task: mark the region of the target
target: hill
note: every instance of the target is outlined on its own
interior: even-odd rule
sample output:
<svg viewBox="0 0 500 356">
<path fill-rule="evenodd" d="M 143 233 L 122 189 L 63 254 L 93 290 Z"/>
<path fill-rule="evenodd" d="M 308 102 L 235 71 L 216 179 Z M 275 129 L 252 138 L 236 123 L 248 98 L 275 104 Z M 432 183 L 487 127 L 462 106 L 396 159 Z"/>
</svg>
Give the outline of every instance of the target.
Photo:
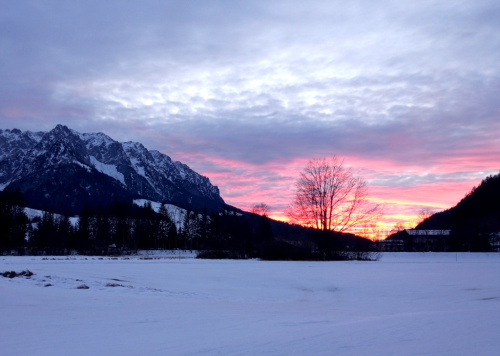
<svg viewBox="0 0 500 356">
<path fill-rule="evenodd" d="M 485 251 L 490 249 L 492 243 L 496 243 L 500 229 L 500 174 L 486 177 L 479 186 L 475 187 L 455 206 L 449 209 L 434 214 L 417 225 L 415 229 L 420 230 L 450 230 L 450 237 L 449 241 L 450 249 L 457 250 Z M 406 237 L 404 232 L 399 232 L 388 237 L 389 240 L 400 239 L 404 240 Z"/>
</svg>

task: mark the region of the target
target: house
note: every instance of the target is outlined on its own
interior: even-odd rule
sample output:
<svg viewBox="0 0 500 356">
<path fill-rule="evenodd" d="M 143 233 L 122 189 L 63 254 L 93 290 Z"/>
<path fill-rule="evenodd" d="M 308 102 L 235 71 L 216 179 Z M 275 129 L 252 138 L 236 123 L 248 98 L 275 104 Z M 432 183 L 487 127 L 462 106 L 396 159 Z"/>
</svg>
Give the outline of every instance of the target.
<svg viewBox="0 0 500 356">
<path fill-rule="evenodd" d="M 442 252 L 451 251 L 450 241 L 451 235 L 449 230 L 428 230 L 406 229 L 391 235 L 381 244 L 381 249 L 384 251 L 391 251 L 395 252 L 399 251 L 414 252 L 425 252 L 429 251 Z"/>
<path fill-rule="evenodd" d="M 406 229 L 405 231 L 408 236 L 405 240 L 406 240 L 406 246 L 405 251 L 411 251 L 422 252 L 429 251 L 442 252 L 450 250 L 450 230 L 426 230 Z"/>
</svg>

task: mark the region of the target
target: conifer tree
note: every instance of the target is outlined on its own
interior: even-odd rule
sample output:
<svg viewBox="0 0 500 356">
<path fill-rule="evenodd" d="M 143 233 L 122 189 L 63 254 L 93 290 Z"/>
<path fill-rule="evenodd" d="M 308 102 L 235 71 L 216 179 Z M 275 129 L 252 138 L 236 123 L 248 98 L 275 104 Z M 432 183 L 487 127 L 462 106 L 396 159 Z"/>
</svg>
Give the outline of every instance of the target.
<svg viewBox="0 0 500 356">
<path fill-rule="evenodd" d="M 28 219 L 24 211 L 24 200 L 19 189 L 14 190 L 4 189 L 0 194 L 0 249 L 11 248 L 20 248 L 26 245 L 26 239 Z"/>
</svg>

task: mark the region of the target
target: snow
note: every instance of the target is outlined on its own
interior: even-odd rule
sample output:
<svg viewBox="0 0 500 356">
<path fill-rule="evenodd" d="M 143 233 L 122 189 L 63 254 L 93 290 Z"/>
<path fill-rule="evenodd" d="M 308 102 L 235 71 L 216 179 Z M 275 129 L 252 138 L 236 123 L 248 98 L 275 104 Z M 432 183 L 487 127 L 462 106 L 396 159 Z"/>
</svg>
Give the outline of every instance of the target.
<svg viewBox="0 0 500 356">
<path fill-rule="evenodd" d="M 184 169 L 184 165 L 181 162 L 177 161 L 176 160 L 175 165 L 182 179 L 186 179 L 186 173 Z"/>
<path fill-rule="evenodd" d="M 78 165 L 85 169 L 89 172 L 91 172 L 91 168 L 88 166 L 78 161 L 74 160 L 73 159 L 73 163 Z"/>
<path fill-rule="evenodd" d="M 123 142 L 122 145 L 123 149 L 130 161 L 132 166 L 137 173 L 143 177 L 147 178 L 143 165 L 144 163 L 139 161 L 137 158 L 139 156 L 144 156 L 144 154 L 148 152 L 142 144 L 135 142 Z"/>
<path fill-rule="evenodd" d="M 99 146 L 104 145 L 107 147 L 112 144 L 116 142 L 108 136 L 103 133 L 100 132 L 96 133 L 80 133 L 74 130 L 70 129 L 71 132 L 76 135 L 82 140 L 86 143 L 87 148 L 93 146 Z"/>
<path fill-rule="evenodd" d="M 30 221 L 36 217 L 42 218 L 45 211 L 40 210 L 31 208 L 24 207 L 24 211 Z M 69 220 L 72 225 L 72 226 L 76 226 L 78 221 L 78 216 L 74 217 L 69 217 Z M 53 215 L 55 219 L 60 218 L 62 218 L 62 215 L 58 214 L 53 214 Z"/>
<path fill-rule="evenodd" d="M 168 212 L 171 219 L 175 222 L 177 229 L 181 228 L 183 224 L 183 220 L 186 213 L 186 210 L 171 204 L 165 204 L 165 207 Z M 142 207 L 148 202 L 150 202 L 154 211 L 159 212 L 160 207 L 161 203 L 144 199 L 137 199 L 132 202 L 137 205 Z"/>
<path fill-rule="evenodd" d="M 427 236 L 436 235 L 441 236 L 446 235 L 450 235 L 450 230 L 422 230 L 410 229 L 406 229 L 406 232 L 410 235 L 423 235 Z"/>
<path fill-rule="evenodd" d="M 243 214 L 235 212 L 231 210 L 224 209 L 225 214 L 230 215 L 242 216 Z M 222 211 L 221 213 L 218 214 L 221 215 L 222 215 Z"/>
<path fill-rule="evenodd" d="M 25 207 L 27 208 L 24 208 L 24 211 L 26 215 L 30 220 L 36 217 L 42 218 L 45 212 L 41 210 L 29 208 Z"/>
<path fill-rule="evenodd" d="M 80 133 L 74 130 L 59 125 L 49 132 L 35 132 L 15 130 L 0 131 L 1 148 L 0 161 L 9 157 L 0 188 L 7 187 L 7 180 L 11 182 L 34 171 L 34 160 L 42 156 L 45 168 L 63 163 L 74 162 L 90 172 L 91 167 L 95 165 L 97 170 L 125 184 L 123 172 L 127 171 L 129 166 L 139 175 L 145 178 L 148 183 L 144 182 L 133 173 L 131 179 L 136 182 L 133 193 L 137 193 L 151 197 L 151 194 L 162 197 L 165 201 L 171 198 L 177 188 L 182 187 L 190 191 L 197 191 L 196 195 L 215 200 L 220 200 L 220 194 L 218 188 L 210 183 L 209 179 L 191 170 L 188 166 L 178 162 L 172 162 L 171 158 L 157 151 L 148 151 L 141 143 L 133 142 L 127 142 L 119 143 L 103 133 Z M 82 154 L 94 163 L 77 158 Z M 19 161 L 13 160 L 13 154 L 19 154 Z M 60 138 L 66 145 L 56 144 Z M 124 160 L 123 151 L 128 159 Z M 86 149 L 80 146 L 83 142 Z M 124 149 L 119 149 L 119 144 Z"/>
<path fill-rule="evenodd" d="M 130 158 L 130 163 L 131 161 L 132 166 L 137 173 L 142 176 L 146 178 L 147 178 L 145 172 L 144 167 L 140 166 L 139 167 L 139 162 L 138 160 L 134 158 Z"/>
<path fill-rule="evenodd" d="M 75 217 L 69 217 L 69 220 L 72 226 L 76 227 L 78 223 L 79 217 L 77 216 Z"/>
<path fill-rule="evenodd" d="M 10 181 L 6 182 L 2 184 L 0 184 L 0 191 L 3 191 L 5 188 L 6 187 L 10 184 Z"/>
<path fill-rule="evenodd" d="M 186 210 L 171 204 L 165 204 L 165 207 L 173 221 L 175 221 L 176 225 L 178 229 L 182 227 L 184 217 Z M 147 202 L 151 202 L 153 210 L 157 212 L 160 210 L 161 203 L 148 200 L 144 199 L 137 199 L 132 202 L 139 206 L 144 206 Z M 29 208 L 24 208 L 25 213 L 30 220 L 36 217 L 43 217 L 45 211 Z M 78 222 L 79 216 L 75 216 L 73 217 L 69 217 L 69 220 L 72 226 L 76 226 Z M 62 217 L 62 215 L 54 214 L 54 218 L 58 218 Z"/>
<path fill-rule="evenodd" d="M 0 329 L 1 355 L 295 355 L 499 355 L 498 331 L 500 327 L 500 254 L 442 253 L 386 253 L 379 262 L 266 262 L 255 260 L 200 260 L 189 258 L 111 257 L 0 257 L 0 271 L 28 269 L 37 274 L 30 278 L 0 278 Z M 76 289 L 81 284 L 88 285 L 89 289 Z"/>
<path fill-rule="evenodd" d="M 36 132 L 26 131 L 26 132 L 30 138 L 34 140 L 37 143 L 39 143 L 42 139 L 46 132 Z"/>
<path fill-rule="evenodd" d="M 0 136 L 2 136 L 9 140 L 16 141 L 20 140 L 20 138 L 19 136 L 23 133 L 21 132 L 17 132 L 13 130 L 6 129 L 5 131 L 0 132 Z"/>
<path fill-rule="evenodd" d="M 103 163 L 98 160 L 93 156 L 89 156 L 92 164 L 98 171 L 107 175 L 111 177 L 125 185 L 124 175 L 118 171 L 116 166 Z"/>
</svg>

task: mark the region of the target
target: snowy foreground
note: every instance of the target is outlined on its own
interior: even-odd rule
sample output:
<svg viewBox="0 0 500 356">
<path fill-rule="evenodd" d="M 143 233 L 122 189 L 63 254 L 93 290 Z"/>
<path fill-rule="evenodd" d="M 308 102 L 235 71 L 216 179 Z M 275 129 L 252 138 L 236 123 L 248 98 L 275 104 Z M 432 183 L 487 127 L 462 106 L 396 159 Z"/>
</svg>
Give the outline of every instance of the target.
<svg viewBox="0 0 500 356">
<path fill-rule="evenodd" d="M 500 355 L 500 254 L 386 253 L 379 262 L 279 262 L 216 260 L 198 260 L 191 258 L 168 258 L 138 256 L 128 258 L 57 257 L 44 260 L 40 257 L 0 257 L 0 271 L 29 269 L 36 274 L 29 279 L 0 277 L 0 355 L 9 355 L 455 355 Z M 90 289 L 76 289 L 83 284 Z"/>
</svg>

